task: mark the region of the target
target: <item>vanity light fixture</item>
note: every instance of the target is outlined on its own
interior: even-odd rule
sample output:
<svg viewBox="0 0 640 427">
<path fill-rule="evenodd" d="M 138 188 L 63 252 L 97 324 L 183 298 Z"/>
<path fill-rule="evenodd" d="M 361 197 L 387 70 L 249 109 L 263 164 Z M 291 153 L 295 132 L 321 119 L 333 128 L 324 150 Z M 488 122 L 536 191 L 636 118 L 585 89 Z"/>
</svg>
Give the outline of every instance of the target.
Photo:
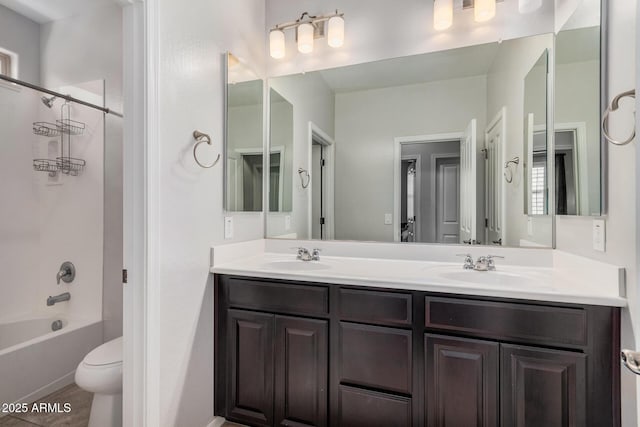
<svg viewBox="0 0 640 427">
<path fill-rule="evenodd" d="M 496 12 L 496 0 L 474 0 L 474 18 L 476 22 L 483 22 L 487 21 L 491 19 L 495 16 Z"/>
<path fill-rule="evenodd" d="M 285 38 L 285 30 L 291 29 L 295 29 L 298 52 L 306 54 L 313 52 L 314 46 L 314 40 L 320 38 L 327 36 L 327 42 L 330 47 L 336 48 L 343 46 L 344 42 L 344 14 L 340 13 L 336 10 L 335 14 L 320 16 L 313 16 L 306 12 L 302 14 L 298 20 L 277 25 L 270 30 L 269 39 L 270 49 L 270 56 L 276 59 L 282 59 L 286 55 Z M 325 33 L 325 26 L 327 29 Z"/>
<path fill-rule="evenodd" d="M 436 30 L 444 30 L 452 26 L 453 18 L 453 0 L 434 0 L 434 9 L 433 16 L 434 20 L 433 25 Z"/>
<path fill-rule="evenodd" d="M 519 0 L 519 12 L 522 14 L 530 13 L 533 12 L 538 9 L 542 6 L 542 0 Z"/>
</svg>

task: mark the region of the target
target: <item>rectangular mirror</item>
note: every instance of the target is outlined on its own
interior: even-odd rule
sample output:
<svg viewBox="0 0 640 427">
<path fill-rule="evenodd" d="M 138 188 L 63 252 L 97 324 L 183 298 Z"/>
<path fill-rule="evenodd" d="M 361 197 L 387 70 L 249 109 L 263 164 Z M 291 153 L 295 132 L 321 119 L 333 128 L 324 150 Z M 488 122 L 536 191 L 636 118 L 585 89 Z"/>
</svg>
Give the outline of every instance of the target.
<svg viewBox="0 0 640 427">
<path fill-rule="evenodd" d="M 524 157 L 523 161 L 524 183 L 524 205 L 525 211 L 529 216 L 544 215 L 548 214 L 548 173 L 549 167 L 547 153 L 548 148 L 547 123 L 547 113 L 548 51 L 545 51 L 531 69 L 525 79 L 524 114 Z"/>
<path fill-rule="evenodd" d="M 293 105 L 271 87 L 269 96 L 270 126 L 270 164 L 269 187 L 269 212 L 292 212 L 292 206 L 293 146 Z"/>
<path fill-rule="evenodd" d="M 553 47 L 553 34 L 536 36 L 451 50 L 361 64 L 270 79 L 269 86 L 288 101 L 293 110 L 292 185 L 292 209 L 289 214 L 271 213 L 267 222 L 267 237 L 278 237 L 395 242 L 478 244 L 552 247 L 552 218 L 547 215 L 529 216 L 522 202 L 526 197 L 523 166 L 526 150 L 524 135 L 525 90 L 527 75 Z M 545 76 L 539 88 L 542 105 L 539 115 L 546 121 L 547 101 L 547 81 Z M 537 162 L 546 156 L 546 145 L 536 155 Z M 279 146 L 272 131 L 272 146 Z"/>
<path fill-rule="evenodd" d="M 225 162 L 225 211 L 249 211 L 258 212 L 262 211 L 263 199 L 263 153 L 263 81 L 245 64 L 229 52 L 226 56 L 226 93 Z"/>
<path fill-rule="evenodd" d="M 602 197 L 602 150 L 606 149 L 606 144 L 603 144 L 600 130 L 601 116 L 601 29 L 600 25 L 601 5 L 600 1 L 586 1 L 580 3 L 577 9 L 558 33 L 555 42 L 555 107 L 554 111 L 555 141 L 555 203 L 557 215 L 574 215 L 597 216 L 603 214 Z"/>
</svg>

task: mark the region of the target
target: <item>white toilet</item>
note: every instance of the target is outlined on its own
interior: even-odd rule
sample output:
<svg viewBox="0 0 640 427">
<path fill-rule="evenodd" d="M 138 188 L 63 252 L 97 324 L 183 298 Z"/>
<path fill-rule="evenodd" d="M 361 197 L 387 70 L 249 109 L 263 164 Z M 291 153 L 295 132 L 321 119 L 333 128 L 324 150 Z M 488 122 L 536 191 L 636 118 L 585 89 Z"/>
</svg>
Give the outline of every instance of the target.
<svg viewBox="0 0 640 427">
<path fill-rule="evenodd" d="M 120 427 L 122 423 L 122 336 L 99 346 L 86 355 L 82 362 L 78 365 L 75 375 L 75 382 L 81 388 L 94 394 L 88 427 Z"/>
</svg>

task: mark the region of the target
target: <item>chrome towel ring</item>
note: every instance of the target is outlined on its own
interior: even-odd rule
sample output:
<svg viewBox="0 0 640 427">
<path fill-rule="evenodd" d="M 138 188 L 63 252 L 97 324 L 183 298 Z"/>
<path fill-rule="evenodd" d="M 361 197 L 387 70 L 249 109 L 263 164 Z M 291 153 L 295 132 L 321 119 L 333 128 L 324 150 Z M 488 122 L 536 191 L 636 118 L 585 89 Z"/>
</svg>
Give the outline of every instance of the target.
<svg viewBox="0 0 640 427">
<path fill-rule="evenodd" d="M 505 161 L 504 167 L 505 169 L 504 176 L 507 183 L 512 183 L 513 179 L 513 173 L 509 165 L 514 163 L 514 167 L 517 171 L 517 165 L 518 165 L 520 161 L 519 157 L 514 157 L 514 158 L 506 162 Z"/>
<path fill-rule="evenodd" d="M 310 175 L 308 171 L 302 168 L 300 168 L 299 167 L 298 172 L 301 182 L 302 188 L 305 189 L 308 187 L 311 179 Z M 303 174 L 305 174 L 307 180 L 305 185 Z"/>
<path fill-rule="evenodd" d="M 615 97 L 613 99 L 610 106 L 604 112 L 601 125 L 604 137 L 610 142 L 615 145 L 626 145 L 630 143 L 635 137 L 635 126 L 629 138 L 623 141 L 619 141 L 612 138 L 609 134 L 608 122 L 609 114 L 619 108 L 619 102 L 622 98 L 626 97 L 630 97 L 635 99 L 636 92 L 634 89 L 621 93 Z M 634 119 L 635 117 L 635 111 L 634 113 Z"/>
<path fill-rule="evenodd" d="M 193 154 L 195 161 L 200 167 L 205 168 L 210 168 L 216 165 L 220 159 L 221 155 L 219 154 L 214 162 L 210 164 L 204 164 L 200 162 L 197 156 L 197 150 L 198 146 L 204 142 L 208 144 L 208 145 L 212 145 L 211 137 L 207 134 L 194 129 L 193 136 L 196 141 L 196 143 L 193 148 Z"/>
</svg>

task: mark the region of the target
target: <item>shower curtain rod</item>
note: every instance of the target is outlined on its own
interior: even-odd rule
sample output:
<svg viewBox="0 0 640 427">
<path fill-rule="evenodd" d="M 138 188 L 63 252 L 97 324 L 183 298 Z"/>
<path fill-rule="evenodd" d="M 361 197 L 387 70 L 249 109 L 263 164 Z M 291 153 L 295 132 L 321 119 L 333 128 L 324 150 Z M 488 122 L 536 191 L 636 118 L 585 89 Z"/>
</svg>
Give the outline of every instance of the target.
<svg viewBox="0 0 640 427">
<path fill-rule="evenodd" d="M 73 97 L 69 95 L 65 95 L 45 88 L 0 74 L 0 79 L 15 84 L 25 87 L 54 96 L 58 98 L 64 99 L 67 101 L 72 102 L 86 106 L 92 108 L 99 110 L 106 114 L 111 114 L 118 117 L 123 117 L 123 114 L 119 113 L 108 108 L 89 103 Z"/>
</svg>

